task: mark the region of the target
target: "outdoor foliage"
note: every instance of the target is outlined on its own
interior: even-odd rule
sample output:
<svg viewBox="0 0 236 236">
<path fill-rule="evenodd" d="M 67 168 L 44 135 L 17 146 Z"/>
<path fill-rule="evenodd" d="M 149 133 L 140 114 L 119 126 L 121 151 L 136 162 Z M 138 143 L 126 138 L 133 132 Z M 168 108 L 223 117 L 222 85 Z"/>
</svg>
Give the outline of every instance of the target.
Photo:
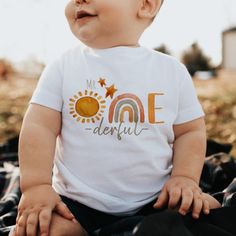
<svg viewBox="0 0 236 236">
<path fill-rule="evenodd" d="M 0 59 L 0 80 L 6 80 L 10 74 L 14 73 L 14 69 L 11 63 L 4 59 Z"/>
<path fill-rule="evenodd" d="M 210 58 L 206 56 L 202 50 L 197 43 L 193 43 L 190 48 L 183 52 L 182 57 L 182 61 L 186 66 L 189 72 L 192 76 L 194 75 L 196 71 L 205 71 L 212 70 L 213 68 L 210 63 Z"/>
<path fill-rule="evenodd" d="M 158 47 L 154 48 L 154 50 L 155 50 L 168 55 L 172 55 L 171 54 L 169 50 L 165 44 L 163 44 Z"/>
</svg>

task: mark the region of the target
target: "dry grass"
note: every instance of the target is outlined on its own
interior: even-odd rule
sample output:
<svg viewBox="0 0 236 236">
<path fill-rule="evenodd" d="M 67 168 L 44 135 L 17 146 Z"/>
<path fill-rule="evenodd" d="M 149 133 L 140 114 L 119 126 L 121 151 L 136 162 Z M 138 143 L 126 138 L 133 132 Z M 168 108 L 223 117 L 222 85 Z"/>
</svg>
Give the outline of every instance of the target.
<svg viewBox="0 0 236 236">
<path fill-rule="evenodd" d="M 23 117 L 28 104 L 29 100 L 36 85 L 37 81 L 36 79 L 32 78 L 25 79 L 24 77 L 14 75 L 10 77 L 6 80 L 0 80 L 0 119 L 0 142 L 3 142 L 9 138 L 19 134 Z"/>
<path fill-rule="evenodd" d="M 211 79 L 206 81 L 199 80 L 195 77 L 194 81 L 201 103 L 206 114 L 206 124 L 208 137 L 220 142 L 233 144 L 233 149 L 231 154 L 236 157 L 236 72 L 230 72 L 220 71 L 217 77 Z"/>
<path fill-rule="evenodd" d="M 202 105 L 206 114 L 206 121 L 208 138 L 212 138 L 220 142 L 227 143 L 232 143 L 234 146 L 232 153 L 233 156 L 236 156 L 236 121 L 235 123 L 236 115 L 236 73 L 228 73 L 221 71 L 218 77 L 210 80 L 204 81 L 194 78 L 194 82 Z M 0 81 L 0 142 L 3 142 L 9 138 L 19 133 L 23 117 L 33 90 L 35 88 L 37 81 L 35 78 L 26 78 L 14 75 L 7 81 Z"/>
</svg>

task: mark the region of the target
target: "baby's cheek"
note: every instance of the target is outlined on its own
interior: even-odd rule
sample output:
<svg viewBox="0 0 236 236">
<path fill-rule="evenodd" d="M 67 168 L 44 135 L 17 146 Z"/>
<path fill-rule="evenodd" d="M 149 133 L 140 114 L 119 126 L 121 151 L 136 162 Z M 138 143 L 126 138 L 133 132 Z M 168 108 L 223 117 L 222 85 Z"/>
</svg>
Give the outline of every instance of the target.
<svg viewBox="0 0 236 236">
<path fill-rule="evenodd" d="M 75 4 L 73 0 L 69 1 L 65 8 L 65 15 L 67 19 L 69 22 L 74 19 L 74 10 Z"/>
</svg>

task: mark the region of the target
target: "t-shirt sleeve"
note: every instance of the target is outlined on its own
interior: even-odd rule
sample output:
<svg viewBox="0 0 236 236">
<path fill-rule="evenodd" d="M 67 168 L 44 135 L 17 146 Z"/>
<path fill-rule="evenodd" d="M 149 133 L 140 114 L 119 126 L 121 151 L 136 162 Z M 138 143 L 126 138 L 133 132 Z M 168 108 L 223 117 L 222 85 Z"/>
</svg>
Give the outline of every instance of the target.
<svg viewBox="0 0 236 236">
<path fill-rule="evenodd" d="M 61 112 L 62 110 L 63 101 L 62 96 L 62 76 L 60 68 L 60 64 L 59 60 L 57 60 L 52 63 L 48 64 L 41 75 L 38 83 L 36 88 L 30 101 L 31 104 L 38 104 Z"/>
<path fill-rule="evenodd" d="M 198 99 L 195 87 L 194 86 L 192 79 L 185 66 L 181 65 L 180 69 L 179 78 L 180 87 L 179 94 L 178 111 L 177 116 L 174 123 L 175 125 L 191 121 L 193 120 L 204 116 L 204 113 L 201 105 Z"/>
</svg>

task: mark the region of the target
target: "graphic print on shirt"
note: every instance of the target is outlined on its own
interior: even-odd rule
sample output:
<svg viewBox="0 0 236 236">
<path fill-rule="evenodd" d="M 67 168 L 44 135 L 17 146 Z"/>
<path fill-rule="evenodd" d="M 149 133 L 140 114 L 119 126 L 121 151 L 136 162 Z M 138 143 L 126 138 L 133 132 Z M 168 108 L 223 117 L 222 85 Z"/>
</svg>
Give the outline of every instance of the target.
<svg viewBox="0 0 236 236">
<path fill-rule="evenodd" d="M 116 135 L 117 139 L 121 140 L 123 135 L 130 135 L 139 136 L 143 132 L 149 130 L 145 125 L 145 113 L 143 104 L 139 97 L 131 93 L 126 93 L 115 96 L 118 90 L 114 84 L 108 86 L 105 78 L 99 78 L 97 82 L 104 91 L 102 95 L 91 90 L 96 90 L 95 81 L 87 81 L 87 89 L 79 92 L 69 99 L 70 115 L 78 122 L 86 124 L 85 130 L 92 132 L 92 134 L 101 136 L 104 135 Z M 148 103 L 148 115 L 147 120 L 149 124 L 163 124 L 165 121 L 158 121 L 155 116 L 156 110 L 162 110 L 162 107 L 156 107 L 155 102 L 155 97 L 164 95 L 164 93 L 150 93 L 147 95 Z M 94 128 L 88 125 L 92 123 L 99 125 Z M 110 99 L 110 106 L 106 105 L 106 99 Z M 128 118 L 128 122 L 125 122 L 125 118 Z M 108 122 L 103 122 L 105 118 Z M 106 123 L 110 123 L 109 127 Z"/>
<path fill-rule="evenodd" d="M 102 113 L 104 113 L 104 109 L 106 108 L 105 101 L 102 96 L 99 96 L 98 93 L 94 93 L 93 91 L 88 92 L 86 89 L 84 92 L 85 93 L 79 92 L 72 98 L 70 98 L 70 104 L 69 102 L 70 109 L 70 113 L 76 120 L 76 121 L 84 123 L 91 123 L 89 122 L 95 123 L 95 120 L 100 120 L 102 116 Z"/>
</svg>

